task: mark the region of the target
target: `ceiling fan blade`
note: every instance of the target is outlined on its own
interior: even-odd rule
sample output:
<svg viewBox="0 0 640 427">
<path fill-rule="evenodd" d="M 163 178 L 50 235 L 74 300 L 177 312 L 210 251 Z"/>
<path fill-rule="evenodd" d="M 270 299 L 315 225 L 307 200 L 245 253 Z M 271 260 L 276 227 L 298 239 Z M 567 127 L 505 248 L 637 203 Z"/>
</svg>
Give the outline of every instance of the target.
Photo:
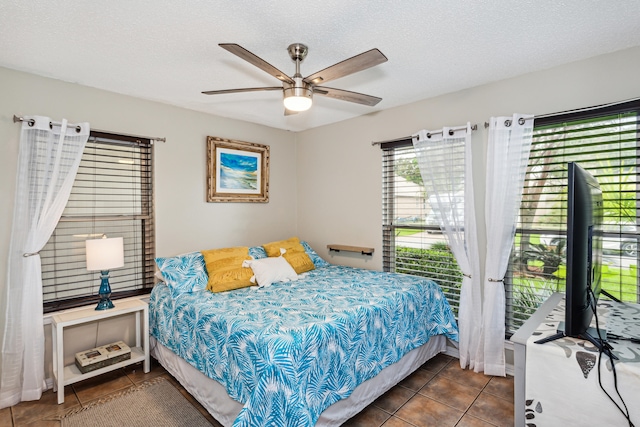
<svg viewBox="0 0 640 427">
<path fill-rule="evenodd" d="M 342 100 L 370 106 L 376 106 L 382 99 L 382 98 L 355 92 L 321 86 L 318 86 L 313 88 L 313 93 L 319 95 Z"/>
<path fill-rule="evenodd" d="M 269 91 L 278 90 L 282 91 L 284 89 L 281 87 L 259 87 L 255 88 L 249 88 L 229 89 L 223 90 L 203 91 L 202 94 L 209 95 L 225 94 L 234 93 L 248 92 L 259 91 Z"/>
<path fill-rule="evenodd" d="M 370 50 L 340 62 L 302 79 L 307 83 L 316 84 L 320 84 L 358 72 L 385 62 L 387 61 L 387 57 L 377 49 L 372 49 Z"/>
<path fill-rule="evenodd" d="M 235 43 L 221 43 L 219 46 L 261 69 L 279 80 L 293 84 L 294 82 L 290 77 L 259 57 Z"/>
</svg>

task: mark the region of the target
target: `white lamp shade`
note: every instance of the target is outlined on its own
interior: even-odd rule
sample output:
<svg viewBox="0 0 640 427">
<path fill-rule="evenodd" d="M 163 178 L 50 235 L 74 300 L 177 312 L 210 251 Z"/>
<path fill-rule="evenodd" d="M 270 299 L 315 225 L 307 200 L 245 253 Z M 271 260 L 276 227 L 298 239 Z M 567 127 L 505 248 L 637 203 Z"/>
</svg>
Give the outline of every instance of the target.
<svg viewBox="0 0 640 427">
<path fill-rule="evenodd" d="M 301 77 L 295 85 L 290 85 L 285 82 L 285 86 L 283 91 L 284 101 L 284 105 L 287 110 L 299 112 L 307 110 L 312 106 L 312 96 L 313 92 L 312 87 L 302 82 Z"/>
<path fill-rule="evenodd" d="M 305 96 L 290 96 L 285 98 L 284 99 L 284 104 L 286 109 L 293 111 L 297 111 L 299 112 L 308 110 L 312 104 L 312 98 Z"/>
<path fill-rule="evenodd" d="M 117 237 L 115 238 L 107 238 L 86 240 L 86 266 L 88 271 L 97 270 L 103 271 L 124 266 L 123 237 Z"/>
</svg>

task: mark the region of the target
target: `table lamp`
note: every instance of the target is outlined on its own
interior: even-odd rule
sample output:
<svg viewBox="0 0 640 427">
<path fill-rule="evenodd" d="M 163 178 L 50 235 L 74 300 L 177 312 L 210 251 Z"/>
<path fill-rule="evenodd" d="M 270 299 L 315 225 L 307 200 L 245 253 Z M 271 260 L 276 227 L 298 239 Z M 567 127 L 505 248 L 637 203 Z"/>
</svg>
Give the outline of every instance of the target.
<svg viewBox="0 0 640 427">
<path fill-rule="evenodd" d="M 123 237 L 109 238 L 104 237 L 97 239 L 86 240 L 86 268 L 90 271 L 101 271 L 101 284 L 99 290 L 100 301 L 94 310 L 105 310 L 115 307 L 110 299 L 111 291 L 109 283 L 109 269 L 118 268 L 124 265 Z"/>
</svg>

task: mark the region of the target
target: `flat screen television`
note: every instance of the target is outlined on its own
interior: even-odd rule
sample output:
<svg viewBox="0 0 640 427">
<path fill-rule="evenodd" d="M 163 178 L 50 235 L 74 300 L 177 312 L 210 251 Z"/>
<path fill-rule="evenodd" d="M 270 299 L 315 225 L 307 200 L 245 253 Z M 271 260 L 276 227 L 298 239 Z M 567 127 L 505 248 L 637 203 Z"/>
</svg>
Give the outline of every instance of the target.
<svg viewBox="0 0 640 427">
<path fill-rule="evenodd" d="M 570 162 L 568 166 L 567 232 L 566 263 L 566 310 L 564 330 L 565 335 L 575 337 L 581 337 L 588 331 L 601 288 L 603 201 L 601 190 L 597 180 L 588 172 L 576 163 Z"/>
<path fill-rule="evenodd" d="M 601 290 L 603 199 L 601 189 L 595 177 L 575 162 L 568 162 L 568 170 L 566 269 L 566 302 L 565 321 L 560 324 L 556 335 L 537 341 L 541 343 L 567 336 L 589 340 L 599 348 L 607 344 L 602 342 L 606 337 L 606 332 L 589 328 Z"/>
</svg>

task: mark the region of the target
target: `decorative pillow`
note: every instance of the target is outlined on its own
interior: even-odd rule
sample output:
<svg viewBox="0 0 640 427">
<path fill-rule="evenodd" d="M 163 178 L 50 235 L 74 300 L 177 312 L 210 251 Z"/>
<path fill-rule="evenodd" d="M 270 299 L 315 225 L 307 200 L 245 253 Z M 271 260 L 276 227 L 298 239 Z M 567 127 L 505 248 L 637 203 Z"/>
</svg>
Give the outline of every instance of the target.
<svg viewBox="0 0 640 427">
<path fill-rule="evenodd" d="M 299 274 L 315 269 L 315 267 L 310 257 L 306 253 L 297 236 L 289 239 L 285 240 L 268 243 L 263 245 L 266 252 L 269 257 L 275 257 L 280 256 L 280 248 L 287 250 L 283 256 L 291 265 L 298 275 Z"/>
<path fill-rule="evenodd" d="M 232 248 L 227 248 L 202 251 L 209 279 L 206 288 L 213 292 L 220 292 L 252 286 L 250 279 L 254 275 L 251 269 L 242 267 L 243 261 L 252 259 L 249 255 L 249 247 L 236 247 Z"/>
<path fill-rule="evenodd" d="M 194 252 L 171 257 L 159 257 L 154 259 L 162 275 L 164 281 L 169 286 L 174 297 L 183 293 L 201 290 L 206 288 L 208 279 L 203 256 L 200 252 Z"/>
<path fill-rule="evenodd" d="M 267 255 L 264 248 L 261 246 L 255 246 L 253 247 L 249 247 L 249 255 L 255 259 L 258 259 L 267 258 Z"/>
<path fill-rule="evenodd" d="M 305 251 L 312 261 L 316 269 L 317 268 L 326 267 L 331 265 L 331 264 L 320 257 L 310 246 L 306 241 L 300 241 L 301 245 L 304 247 Z"/>
<path fill-rule="evenodd" d="M 252 283 L 255 280 L 260 288 L 268 286 L 275 282 L 287 282 L 293 280 L 297 280 L 298 276 L 290 264 L 281 256 L 278 257 L 272 257 L 254 260 L 245 260 L 242 265 L 245 267 L 250 267 L 254 275 L 251 279 Z"/>
</svg>

